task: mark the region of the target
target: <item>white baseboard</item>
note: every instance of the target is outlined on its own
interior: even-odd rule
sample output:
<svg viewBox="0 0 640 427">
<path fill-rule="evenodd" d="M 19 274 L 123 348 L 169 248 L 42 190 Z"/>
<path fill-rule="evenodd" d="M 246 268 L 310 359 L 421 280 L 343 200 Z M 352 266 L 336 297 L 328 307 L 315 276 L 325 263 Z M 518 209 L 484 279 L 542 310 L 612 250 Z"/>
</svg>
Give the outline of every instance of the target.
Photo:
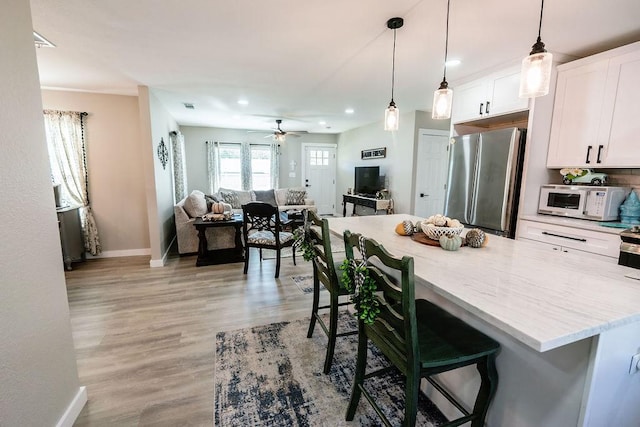
<svg viewBox="0 0 640 427">
<path fill-rule="evenodd" d="M 94 256 L 90 254 L 86 254 L 86 259 L 101 258 L 121 257 L 138 256 L 147 256 L 151 254 L 150 248 L 139 248 L 141 249 L 120 250 L 104 251 L 99 255 Z"/>
<path fill-rule="evenodd" d="M 73 399 L 56 425 L 56 427 L 72 427 L 88 399 L 87 396 L 87 391 L 85 386 L 81 386 Z"/>
<path fill-rule="evenodd" d="M 166 263 L 167 258 L 173 244 L 175 243 L 176 237 L 174 237 L 169 245 L 168 245 L 166 250 L 161 259 L 151 259 L 150 262 L 150 267 L 154 268 L 155 267 L 163 267 Z"/>
</svg>

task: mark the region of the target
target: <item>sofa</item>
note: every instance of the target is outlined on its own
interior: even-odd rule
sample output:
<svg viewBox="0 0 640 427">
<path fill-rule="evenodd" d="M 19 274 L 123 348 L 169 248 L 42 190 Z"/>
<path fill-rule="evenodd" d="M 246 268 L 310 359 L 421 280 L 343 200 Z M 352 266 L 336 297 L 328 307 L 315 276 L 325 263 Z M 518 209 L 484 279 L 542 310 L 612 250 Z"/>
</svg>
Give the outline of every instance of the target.
<svg viewBox="0 0 640 427">
<path fill-rule="evenodd" d="M 210 212 L 212 203 L 220 202 L 225 203 L 225 210 L 230 210 L 234 213 L 242 214 L 242 205 L 254 201 L 261 201 L 276 205 L 279 211 L 298 210 L 307 209 L 317 211 L 314 201 L 306 196 L 306 190 L 302 188 L 287 188 L 259 191 L 242 191 L 220 188 L 216 194 L 207 195 L 198 190 L 194 190 L 191 194 L 178 202 L 174 207 L 174 212 L 178 249 L 179 254 L 183 255 L 197 253 L 199 242 L 198 234 L 193 224 L 195 218 L 200 217 Z M 206 232 L 208 246 L 210 250 L 216 249 L 231 248 L 235 246 L 235 236 L 233 227 L 224 227 L 220 228 L 208 228 Z"/>
</svg>

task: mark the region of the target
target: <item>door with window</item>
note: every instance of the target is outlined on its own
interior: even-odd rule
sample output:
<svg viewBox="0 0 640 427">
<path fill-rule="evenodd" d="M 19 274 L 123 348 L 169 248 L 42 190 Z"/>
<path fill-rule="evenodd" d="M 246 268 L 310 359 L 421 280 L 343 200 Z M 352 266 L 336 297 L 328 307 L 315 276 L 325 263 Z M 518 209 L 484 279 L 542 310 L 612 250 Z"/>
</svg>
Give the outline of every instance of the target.
<svg viewBox="0 0 640 427">
<path fill-rule="evenodd" d="M 303 144 L 303 162 L 304 168 L 303 173 L 304 185 L 310 198 L 314 200 L 319 215 L 329 215 L 335 213 L 336 191 L 335 179 L 336 171 L 336 146 L 332 144 L 322 145 Z"/>
</svg>

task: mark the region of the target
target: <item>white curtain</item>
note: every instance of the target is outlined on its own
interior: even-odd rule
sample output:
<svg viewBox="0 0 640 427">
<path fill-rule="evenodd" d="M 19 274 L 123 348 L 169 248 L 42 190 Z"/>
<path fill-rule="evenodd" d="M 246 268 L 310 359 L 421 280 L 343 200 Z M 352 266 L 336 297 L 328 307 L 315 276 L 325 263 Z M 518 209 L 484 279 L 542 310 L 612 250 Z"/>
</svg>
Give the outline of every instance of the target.
<svg viewBox="0 0 640 427">
<path fill-rule="evenodd" d="M 220 185 L 220 167 L 219 144 L 218 142 L 208 141 L 206 142 L 207 162 L 207 167 L 209 182 L 209 186 L 210 194 L 217 192 Z"/>
<path fill-rule="evenodd" d="M 241 145 L 241 176 L 242 190 L 248 191 L 252 189 L 252 184 L 251 153 L 251 144 L 247 142 L 243 142 Z"/>
<path fill-rule="evenodd" d="M 275 189 L 279 188 L 279 165 L 280 161 L 279 148 L 277 141 L 273 141 L 270 145 L 270 158 L 271 166 L 270 164 L 271 180 L 271 187 Z"/>
<path fill-rule="evenodd" d="M 170 132 L 170 139 L 172 150 L 173 166 L 174 188 L 175 201 L 178 202 L 187 196 L 187 183 L 186 160 L 184 136 L 178 131 Z"/>
<path fill-rule="evenodd" d="M 87 113 L 50 110 L 44 110 L 44 118 L 47 142 L 49 153 L 53 184 L 61 184 L 61 197 L 72 206 L 82 206 L 80 210 L 85 250 L 93 255 L 99 255 L 102 251 L 97 228 L 90 204 L 85 142 L 84 137 L 84 127 L 83 118 Z"/>
</svg>

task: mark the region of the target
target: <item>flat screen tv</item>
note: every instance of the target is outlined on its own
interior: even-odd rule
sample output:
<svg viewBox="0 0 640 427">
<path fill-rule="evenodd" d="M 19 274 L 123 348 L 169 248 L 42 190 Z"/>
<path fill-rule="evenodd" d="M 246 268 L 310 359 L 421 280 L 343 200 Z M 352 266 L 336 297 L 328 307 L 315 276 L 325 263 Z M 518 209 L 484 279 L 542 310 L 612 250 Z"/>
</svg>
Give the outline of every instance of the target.
<svg viewBox="0 0 640 427">
<path fill-rule="evenodd" d="M 376 192 L 382 189 L 380 182 L 380 173 L 379 166 L 368 166 L 366 167 L 355 167 L 355 172 L 354 193 L 360 195 L 375 196 Z"/>
</svg>

